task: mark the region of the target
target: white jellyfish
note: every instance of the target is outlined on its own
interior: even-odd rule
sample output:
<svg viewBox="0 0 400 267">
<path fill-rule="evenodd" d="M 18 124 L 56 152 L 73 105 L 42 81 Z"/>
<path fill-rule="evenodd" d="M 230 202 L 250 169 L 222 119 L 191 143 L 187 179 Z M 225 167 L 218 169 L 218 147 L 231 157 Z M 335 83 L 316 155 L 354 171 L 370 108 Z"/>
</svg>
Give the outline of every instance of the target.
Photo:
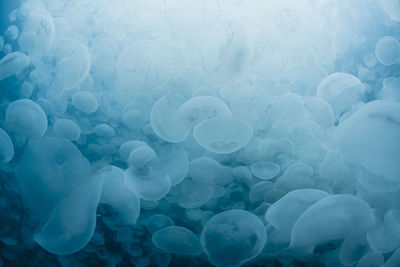
<svg viewBox="0 0 400 267">
<path fill-rule="evenodd" d="M 177 110 L 178 116 L 186 128 L 191 129 L 201 122 L 207 119 L 218 118 L 231 117 L 232 115 L 229 108 L 223 101 L 218 98 L 211 96 L 198 96 L 200 97 L 195 97 L 187 101 Z"/>
<path fill-rule="evenodd" d="M 384 65 L 392 65 L 399 61 L 400 59 L 400 42 L 395 38 L 391 36 L 385 36 L 378 40 L 378 41 L 375 48 L 375 54 L 378 61 Z"/>
<path fill-rule="evenodd" d="M 341 194 L 339 195 L 334 195 L 323 198 L 308 208 L 297 220 L 293 226 L 291 236 L 290 246 L 294 247 L 313 246 L 337 239 L 343 239 L 350 236 L 364 234 L 375 224 L 375 218 L 371 207 L 363 200 L 354 196 Z"/>
<path fill-rule="evenodd" d="M 14 146 L 12 141 L 9 136 L 7 132 L 0 128 L 0 162 L 8 162 L 13 158 L 14 154 Z"/>
<path fill-rule="evenodd" d="M 188 229 L 184 227 L 176 226 L 169 226 L 156 231 L 152 236 L 152 241 L 155 246 L 169 253 L 180 255 L 199 255 L 203 253 L 203 250 L 200 242 L 197 236 L 193 232 Z"/>
<path fill-rule="evenodd" d="M 43 136 L 47 130 L 48 124 L 47 116 L 39 105 L 32 101 L 28 99 L 21 99 L 13 102 L 7 107 L 6 114 L 6 124 L 8 128 L 12 131 L 30 138 L 37 138 Z"/>
<path fill-rule="evenodd" d="M 277 176 L 280 172 L 280 167 L 279 165 L 272 162 L 255 162 L 257 163 L 253 163 L 250 167 L 250 169 L 254 176 L 255 176 L 260 179 L 264 180 L 268 180 L 272 179 Z"/>
<path fill-rule="evenodd" d="M 30 65 L 30 58 L 26 55 L 20 52 L 13 52 L 8 54 L 0 60 L 0 81 L 6 78 L 18 73 L 22 71 Z"/>
<path fill-rule="evenodd" d="M 345 159 L 352 163 L 363 167 L 369 172 L 377 177 L 382 176 L 388 180 L 397 182 L 400 181 L 400 164 L 397 162 L 400 157 L 400 142 L 398 142 L 400 135 L 400 103 L 393 101 L 382 101 L 378 100 L 367 103 L 355 112 L 347 119 L 339 124 L 337 139 L 339 148 Z"/>
<path fill-rule="evenodd" d="M 217 266 L 239 266 L 249 261 L 258 255 L 265 246 L 267 238 L 266 231 L 262 222 L 258 217 L 248 211 L 240 210 L 230 210 L 218 214 L 209 219 L 203 228 L 200 239 L 205 253 L 207 254 L 211 263 Z"/>
<path fill-rule="evenodd" d="M 95 230 L 96 222 L 96 211 L 100 198 L 103 180 L 95 176 L 77 187 L 55 205 L 54 209 L 46 223 L 34 235 L 33 239 L 42 247 L 49 252 L 58 255 L 66 255 L 74 253 L 82 249 L 90 240 Z"/>
<path fill-rule="evenodd" d="M 72 141 L 78 140 L 81 134 L 81 130 L 79 126 L 73 121 L 69 119 L 57 119 L 54 124 L 53 127 L 54 132 L 55 132 L 58 137 L 65 138 Z"/>
<path fill-rule="evenodd" d="M 77 92 L 71 98 L 73 106 L 77 109 L 85 113 L 90 114 L 95 112 L 98 108 L 98 102 L 96 98 L 92 93 L 86 92 Z"/>
<path fill-rule="evenodd" d="M 350 74 L 344 73 L 333 73 L 322 80 L 319 85 L 317 91 L 317 96 L 322 98 L 326 100 L 331 106 L 335 116 L 336 121 L 344 112 L 349 111 L 353 104 L 357 102 L 361 101 L 361 97 L 364 93 L 365 87 L 358 78 Z"/>
<path fill-rule="evenodd" d="M 173 96 L 169 97 L 165 96 L 158 100 L 152 107 L 150 117 L 151 125 L 153 129 L 157 136 L 164 140 L 168 142 L 175 143 L 179 143 L 184 141 L 188 137 L 189 133 L 189 129 L 186 129 L 183 124 L 179 118 L 177 113 L 177 109 L 181 106 L 184 100 L 181 96 Z"/>
<path fill-rule="evenodd" d="M 204 121 L 196 126 L 193 133 L 195 140 L 203 147 L 212 152 L 219 154 L 227 154 L 235 152 L 247 145 L 252 137 L 253 133 L 253 129 L 250 124 L 243 120 L 231 118 L 216 118 Z"/>
</svg>

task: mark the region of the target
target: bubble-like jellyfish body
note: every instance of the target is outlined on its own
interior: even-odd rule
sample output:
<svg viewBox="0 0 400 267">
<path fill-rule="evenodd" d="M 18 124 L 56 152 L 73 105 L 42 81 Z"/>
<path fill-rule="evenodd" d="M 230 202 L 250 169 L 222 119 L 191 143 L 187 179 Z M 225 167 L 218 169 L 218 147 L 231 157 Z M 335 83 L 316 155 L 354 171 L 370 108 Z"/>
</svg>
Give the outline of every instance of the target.
<svg viewBox="0 0 400 267">
<path fill-rule="evenodd" d="M 39 105 L 32 101 L 28 99 L 21 99 L 13 102 L 7 107 L 6 114 L 6 124 L 9 129 L 14 132 L 25 136 L 31 138 L 37 138 L 43 136 L 46 131 L 48 126 L 48 122 L 47 117 L 43 110 Z"/>
<path fill-rule="evenodd" d="M 253 134 L 253 129 L 250 124 L 243 120 L 231 118 L 216 118 L 214 119 L 206 120 L 196 126 L 193 133 L 195 140 L 203 147 L 212 152 L 219 154 L 227 154 L 235 152 L 247 145 Z"/>
<path fill-rule="evenodd" d="M 266 232 L 263 224 L 259 218 L 248 211 L 238 210 L 230 210 L 218 214 L 209 219 L 203 228 L 200 239 L 205 253 L 208 255 L 210 262 L 219 267 L 230 266 L 239 266 L 252 259 L 258 255 L 264 247 L 267 239 Z"/>
<path fill-rule="evenodd" d="M 332 240 L 345 238 L 350 236 L 364 233 L 372 227 L 375 222 L 375 218 L 371 208 L 365 201 L 357 197 L 349 195 L 340 194 L 326 197 L 318 201 L 307 209 L 298 219 L 292 228 L 290 246 L 293 247 L 312 246 Z"/>
<path fill-rule="evenodd" d="M 14 154 L 14 146 L 12 141 L 9 136 L 7 132 L 0 128 L 0 162 L 8 162 L 13 158 Z"/>
<path fill-rule="evenodd" d="M 48 251 L 57 255 L 65 255 L 74 253 L 82 249 L 90 240 L 95 230 L 96 224 L 96 211 L 100 198 L 102 186 L 102 179 L 98 179 L 98 177 L 94 177 L 85 182 L 73 190 L 64 198 L 59 201 L 55 206 L 48 220 L 33 237 L 35 242 Z"/>
<path fill-rule="evenodd" d="M 345 159 L 352 163 L 363 167 L 371 173 L 378 176 L 381 175 L 391 181 L 400 181 L 400 165 L 397 163 L 400 156 L 400 142 L 398 142 L 400 135 L 400 103 L 392 101 L 378 101 L 380 100 L 367 103 L 355 112 L 346 120 L 339 125 L 338 138 L 338 146 L 342 153 Z"/>
<path fill-rule="evenodd" d="M 30 58 L 26 55 L 20 52 L 13 52 L 8 54 L 0 60 L 0 81 L 22 71 L 29 66 L 30 62 Z"/>
<path fill-rule="evenodd" d="M 202 254 L 203 250 L 200 242 L 197 236 L 193 232 L 188 229 L 184 227 L 176 226 L 169 226 L 156 231 L 152 236 L 152 241 L 155 246 L 169 253 L 181 255 L 198 255 Z"/>
<path fill-rule="evenodd" d="M 195 97 L 187 101 L 181 106 L 179 108 L 177 112 L 180 120 L 181 120 L 185 127 L 190 129 L 194 127 L 201 122 L 207 119 L 229 117 L 233 116 L 232 115 L 229 108 L 223 101 L 218 98 L 211 96 L 198 96 L 200 97 Z"/>
<path fill-rule="evenodd" d="M 55 132 L 58 137 L 67 139 L 73 141 L 77 140 L 81 134 L 81 130 L 79 126 L 73 121 L 69 119 L 57 119 L 54 124 L 53 127 L 54 132 Z"/>
<path fill-rule="evenodd" d="M 275 177 L 280 173 L 280 166 L 272 162 L 255 162 L 257 163 L 253 163 L 250 167 L 250 169 L 254 176 L 255 176 L 260 179 L 265 180 L 273 179 Z"/>
<path fill-rule="evenodd" d="M 400 42 L 395 38 L 391 36 L 385 36 L 378 40 L 378 41 L 375 48 L 375 55 L 379 62 L 385 65 L 392 65 L 399 61 L 400 59 Z"/>
</svg>

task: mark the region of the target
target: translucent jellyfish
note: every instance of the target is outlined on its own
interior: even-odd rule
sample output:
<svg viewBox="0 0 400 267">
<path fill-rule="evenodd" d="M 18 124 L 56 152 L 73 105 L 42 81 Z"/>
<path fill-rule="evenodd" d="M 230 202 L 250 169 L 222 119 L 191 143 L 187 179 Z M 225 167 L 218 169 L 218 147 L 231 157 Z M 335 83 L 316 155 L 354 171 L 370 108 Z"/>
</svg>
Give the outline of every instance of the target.
<svg viewBox="0 0 400 267">
<path fill-rule="evenodd" d="M 7 133 L 7 132 L 0 128 L 0 162 L 8 162 L 13 158 L 14 154 L 14 146 L 12 141 Z"/>
<path fill-rule="evenodd" d="M 375 48 L 375 54 L 379 62 L 383 64 L 384 65 L 392 65 L 399 61 L 400 57 L 400 42 L 395 38 L 391 36 L 385 36 L 378 40 L 378 41 Z"/>
<path fill-rule="evenodd" d="M 379 0 L 379 3 L 382 8 L 393 21 L 395 21 L 400 22 L 400 5 L 399 1 L 395 0 Z"/>
<path fill-rule="evenodd" d="M 28 145 L 23 152 L 16 168 L 16 177 L 21 187 L 24 198 L 27 204 L 36 214 L 46 216 L 53 209 L 55 204 L 62 198 L 67 196 L 74 188 L 86 180 L 91 174 L 91 166 L 87 159 L 83 158 L 79 150 L 69 141 L 64 139 L 49 137 L 38 139 L 31 139 Z"/>
<path fill-rule="evenodd" d="M 22 71 L 30 65 L 30 58 L 26 55 L 22 53 L 18 52 L 12 52 L 3 57 L 0 61 L 0 81 L 6 78 L 18 73 Z"/>
<path fill-rule="evenodd" d="M 5 37 L 6 35 L 9 39 L 13 40 L 17 39 L 19 32 L 19 30 L 17 26 L 16 25 L 12 25 L 8 27 L 5 33 Z"/>
<path fill-rule="evenodd" d="M 6 114 L 6 124 L 8 128 L 12 131 L 30 138 L 37 138 L 43 136 L 47 130 L 48 124 L 47 116 L 39 105 L 32 101 L 28 99 L 21 99 L 13 102 L 7 107 Z"/>
<path fill-rule="evenodd" d="M 400 158 L 400 142 L 398 142 L 400 135 L 400 103 L 393 101 L 378 101 L 380 100 L 367 103 L 355 112 L 347 119 L 339 124 L 338 135 L 337 133 L 338 146 L 342 153 L 345 159 L 352 163 L 363 167 L 369 172 L 377 176 L 383 176 L 388 180 L 400 182 L 400 165 L 397 160 Z"/>
<path fill-rule="evenodd" d="M 366 267 L 383 266 L 384 260 L 384 258 L 382 254 L 374 252 L 370 252 L 366 254 L 357 262 L 356 267 Z"/>
<path fill-rule="evenodd" d="M 132 102 L 124 109 L 122 119 L 123 122 L 128 128 L 133 129 L 141 129 L 148 121 L 149 117 L 149 113 L 148 108 L 144 103 L 138 102 Z"/>
<path fill-rule="evenodd" d="M 211 199 L 213 192 L 213 188 L 209 184 L 203 183 L 198 182 L 190 180 L 185 180 L 182 184 L 182 196 L 179 201 L 179 205 L 183 208 L 191 209 L 200 207 L 205 204 Z"/>
<path fill-rule="evenodd" d="M 66 255 L 74 253 L 82 249 L 90 240 L 94 233 L 96 225 L 96 211 L 100 198 L 102 186 L 102 179 L 98 179 L 98 177 L 94 177 L 77 187 L 55 205 L 54 209 L 46 223 L 34 235 L 33 239 L 42 247 L 49 252 L 58 255 Z"/>
<path fill-rule="evenodd" d="M 80 127 L 73 121 L 69 119 L 57 119 L 54 124 L 53 129 L 55 133 L 58 137 L 64 138 L 72 141 L 76 141 L 80 137 L 81 131 Z"/>
<path fill-rule="evenodd" d="M 98 136 L 101 137 L 106 138 L 110 138 L 114 136 L 115 136 L 115 131 L 110 125 L 106 124 L 102 123 L 104 124 L 99 124 L 94 127 L 93 129 L 93 133 Z"/>
<path fill-rule="evenodd" d="M 98 102 L 96 98 L 92 93 L 86 92 L 77 92 L 71 98 L 73 106 L 77 109 L 85 113 L 90 114 L 95 112 L 98 108 Z"/>
<path fill-rule="evenodd" d="M 189 158 L 188 154 L 184 148 L 185 147 L 180 147 L 176 145 L 171 146 L 165 146 L 157 151 L 159 161 L 158 163 L 160 168 L 164 170 L 169 175 L 171 182 L 171 186 L 174 186 L 182 182 L 185 178 L 188 172 L 189 168 Z"/>
<path fill-rule="evenodd" d="M 354 235 L 362 235 L 374 225 L 375 219 L 372 209 L 365 201 L 357 197 L 349 195 L 333 195 L 324 198 L 314 204 L 305 211 L 298 219 L 295 223 L 292 229 L 290 247 L 313 246 L 337 239 L 342 239 Z"/>
<path fill-rule="evenodd" d="M 103 179 L 103 185 L 101 197 L 101 202 L 108 204 L 116 211 L 119 213 L 122 223 L 127 224 L 135 224 L 139 216 L 140 212 L 140 199 L 138 195 L 135 191 L 130 190 L 125 183 L 124 178 L 124 171 L 118 167 L 112 166 L 107 166 L 98 171 L 95 175 Z"/>
<path fill-rule="evenodd" d="M 339 259 L 341 263 L 345 266 L 354 266 L 369 249 L 370 249 L 367 243 L 366 239 L 364 235 L 359 235 L 361 236 L 352 236 L 345 239 L 342 244 L 340 248 L 339 255 Z"/>
<path fill-rule="evenodd" d="M 151 201 L 156 201 L 161 199 L 165 197 L 168 193 L 171 187 L 171 182 L 168 174 L 159 168 L 154 167 L 146 170 L 137 170 L 134 168 L 130 168 L 126 170 L 124 178 L 127 185 L 132 191 L 137 192 L 141 199 Z"/>
<path fill-rule="evenodd" d="M 213 119 L 207 120 L 197 125 L 194 129 L 193 136 L 198 143 L 209 151 L 219 154 L 227 154 L 235 152 L 247 145 L 253 134 L 253 129 L 250 124 L 243 120 L 231 118 L 217 118 Z"/>
<path fill-rule="evenodd" d="M 137 140 L 133 140 L 125 142 L 119 147 L 119 151 L 121 158 L 121 159 L 126 160 L 124 161 L 128 160 L 130 153 L 137 148 L 143 146 L 147 146 L 147 144 L 145 142 Z"/>
<path fill-rule="evenodd" d="M 184 141 L 188 137 L 190 130 L 185 128 L 183 124 L 179 119 L 177 114 L 177 110 L 182 104 L 184 100 L 181 96 L 173 96 L 169 97 L 165 96 L 159 99 L 153 106 L 151 110 L 150 119 L 152 127 L 157 136 L 164 140 L 168 142 L 175 143 L 179 143 Z"/>
<path fill-rule="evenodd" d="M 310 178 L 313 176 L 314 172 L 312 168 L 308 165 L 304 163 L 300 162 L 296 162 L 288 167 L 285 171 L 283 175 L 278 178 L 275 184 L 276 187 L 285 191 L 289 191 L 297 189 L 313 187 L 313 182 Z"/>
<path fill-rule="evenodd" d="M 214 183 L 218 178 L 221 174 L 223 172 L 221 164 L 215 160 L 208 157 L 202 157 L 195 159 L 190 162 L 189 167 L 188 177 L 190 177 L 194 180 L 201 182 L 203 182 Z"/>
<path fill-rule="evenodd" d="M 26 82 L 26 81 L 21 84 L 21 86 L 20 93 L 23 98 L 29 98 L 31 96 L 34 89 L 34 87 L 30 82 Z"/>
<path fill-rule="evenodd" d="M 45 52 L 49 51 L 53 44 L 54 43 L 55 29 L 54 21 L 52 15 L 48 12 L 42 9 L 35 9 L 30 12 L 24 22 L 23 33 L 27 33 L 31 34 L 32 38 L 30 38 L 34 49 L 30 52 L 36 51 L 41 52 Z"/>
<path fill-rule="evenodd" d="M 320 125 L 325 126 L 331 126 L 334 124 L 335 120 L 334 114 L 332 109 L 328 102 L 322 98 L 320 97 L 306 97 L 304 100 L 304 104 L 307 110 L 309 115 L 314 121 Z"/>
<path fill-rule="evenodd" d="M 152 234 L 164 228 L 171 226 L 175 225 L 174 224 L 173 220 L 168 216 L 163 214 L 153 214 L 146 220 L 145 224 L 148 231 Z"/>
<path fill-rule="evenodd" d="M 400 101 L 400 79 L 398 78 L 393 77 L 389 77 L 383 80 L 383 87 L 380 92 L 380 95 L 383 100 L 395 100 Z"/>
<path fill-rule="evenodd" d="M 260 179 L 265 180 L 273 179 L 275 177 L 280 173 L 280 166 L 272 162 L 257 162 L 252 164 L 251 163 L 250 169 L 253 175 Z"/>
<path fill-rule="evenodd" d="M 169 253 L 180 255 L 193 255 L 193 256 L 202 254 L 203 250 L 200 242 L 197 236 L 193 232 L 188 229 L 184 227 L 176 226 L 169 226 L 159 230 L 152 235 L 152 241 L 155 246 Z"/>
<path fill-rule="evenodd" d="M 232 115 L 230 110 L 228 106 L 221 100 L 215 97 L 211 96 L 198 96 L 200 97 L 195 97 L 185 102 L 178 110 L 178 116 L 181 121 L 185 127 L 191 129 L 201 122 L 207 119 L 218 118 L 231 117 Z"/>
<path fill-rule="evenodd" d="M 384 254 L 389 253 L 396 249 L 400 245 L 400 241 L 392 231 L 383 221 L 379 222 L 367 233 L 366 238 L 368 242 L 369 246 L 372 250 L 373 251 Z"/>
<path fill-rule="evenodd" d="M 300 190 L 295 190 L 288 193 L 270 206 L 265 215 L 265 220 L 275 227 L 281 238 L 283 242 L 290 243 L 290 238 L 291 232 L 294 225 L 297 220 L 309 207 L 318 201 L 324 198 L 329 196 L 329 194 L 323 191 L 315 189 L 298 189 Z"/>
<path fill-rule="evenodd" d="M 157 159 L 157 157 L 156 153 L 152 148 L 147 145 L 143 146 L 141 146 L 133 150 L 130 154 L 127 161 L 130 167 L 132 167 L 138 169 L 149 167 L 151 163 L 155 163 Z"/>
<path fill-rule="evenodd" d="M 56 73 L 63 85 L 63 90 L 71 90 L 75 88 L 83 82 L 88 75 L 91 67 L 91 62 L 90 53 L 87 47 L 88 46 L 78 43 L 72 45 L 67 55 L 58 62 L 56 70 Z"/>
<path fill-rule="evenodd" d="M 202 230 L 200 239 L 205 253 L 207 254 L 211 263 L 217 266 L 239 266 L 249 261 L 258 255 L 265 246 L 267 238 L 265 229 L 263 223 L 258 217 L 247 211 L 241 210 L 231 210 L 217 214 L 207 221 Z"/>
<path fill-rule="evenodd" d="M 365 91 L 365 87 L 358 78 L 350 74 L 344 73 L 333 73 L 322 80 L 319 85 L 317 91 L 317 96 L 322 98 L 326 100 L 331 106 L 335 116 L 336 120 L 345 112 L 351 108 L 353 104 L 361 100 L 361 97 Z"/>
<path fill-rule="evenodd" d="M 272 182 L 266 181 L 262 181 L 257 183 L 252 186 L 249 192 L 249 200 L 252 202 L 259 202 L 264 201 L 264 197 L 266 193 L 267 193 L 274 188 L 274 184 Z"/>
<path fill-rule="evenodd" d="M 147 41 L 138 41 L 124 48 L 119 57 L 117 65 L 117 74 L 120 81 L 126 88 L 133 90 L 143 90 L 157 86 L 166 81 L 168 73 L 168 66 L 165 66 L 167 62 L 166 56 L 160 45 L 155 41 L 145 40 Z"/>
</svg>

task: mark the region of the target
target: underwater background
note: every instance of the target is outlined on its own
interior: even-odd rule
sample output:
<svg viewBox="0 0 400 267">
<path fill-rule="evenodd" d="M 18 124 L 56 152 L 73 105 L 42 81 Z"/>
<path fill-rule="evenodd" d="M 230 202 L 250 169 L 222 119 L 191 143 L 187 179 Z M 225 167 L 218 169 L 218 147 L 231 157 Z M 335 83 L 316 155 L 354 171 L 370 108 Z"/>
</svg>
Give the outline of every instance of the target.
<svg viewBox="0 0 400 267">
<path fill-rule="evenodd" d="M 400 0 L 146 0 L 0 0 L 0 266 L 219 266 L 315 266 L 400 267 Z"/>
</svg>

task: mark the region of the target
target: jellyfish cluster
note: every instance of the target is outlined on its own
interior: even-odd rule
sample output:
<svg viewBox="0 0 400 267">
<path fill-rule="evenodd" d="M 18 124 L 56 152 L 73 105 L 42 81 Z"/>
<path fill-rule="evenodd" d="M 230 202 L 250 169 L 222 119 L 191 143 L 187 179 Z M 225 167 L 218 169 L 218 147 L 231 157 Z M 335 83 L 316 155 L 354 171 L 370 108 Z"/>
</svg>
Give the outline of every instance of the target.
<svg viewBox="0 0 400 267">
<path fill-rule="evenodd" d="M 400 262 L 400 0 L 352 0 L 348 1 L 278 0 L 28 0 L 0 1 L 0 266 L 214 266 L 221 267 L 260 266 L 397 267 Z"/>
</svg>

